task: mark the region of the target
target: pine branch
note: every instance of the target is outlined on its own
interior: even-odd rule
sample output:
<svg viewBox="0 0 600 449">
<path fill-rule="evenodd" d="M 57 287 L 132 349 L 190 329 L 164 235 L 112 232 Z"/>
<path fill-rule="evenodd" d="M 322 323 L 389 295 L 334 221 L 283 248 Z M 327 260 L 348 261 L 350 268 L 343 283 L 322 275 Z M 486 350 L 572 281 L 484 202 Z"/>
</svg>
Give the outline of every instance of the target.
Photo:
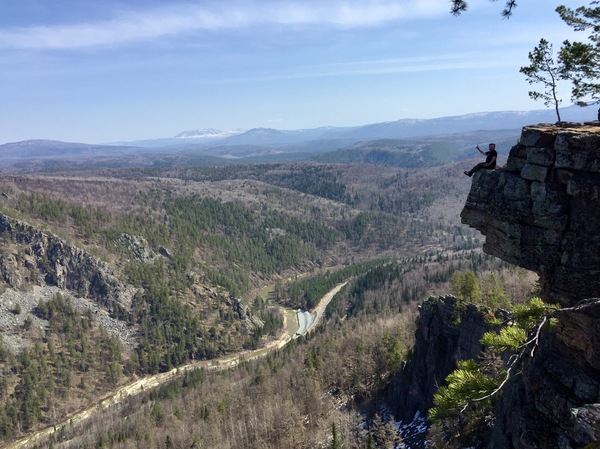
<svg viewBox="0 0 600 449">
<path fill-rule="evenodd" d="M 465 411 L 469 404 L 475 402 L 479 402 L 490 398 L 499 393 L 510 378 L 512 371 L 523 358 L 526 353 L 528 348 L 532 345 L 531 351 L 529 355 L 533 358 L 535 351 L 539 344 L 539 338 L 543 327 L 549 319 L 566 312 L 579 311 L 595 305 L 600 301 L 596 300 L 584 300 L 572 307 L 560 309 L 556 308 L 550 313 L 542 317 L 533 329 L 535 330 L 533 337 L 522 345 L 518 354 L 514 354 L 509 358 L 508 367 L 504 378 L 497 388 L 487 395 L 479 398 L 469 400 L 461 411 L 461 413 Z"/>
</svg>

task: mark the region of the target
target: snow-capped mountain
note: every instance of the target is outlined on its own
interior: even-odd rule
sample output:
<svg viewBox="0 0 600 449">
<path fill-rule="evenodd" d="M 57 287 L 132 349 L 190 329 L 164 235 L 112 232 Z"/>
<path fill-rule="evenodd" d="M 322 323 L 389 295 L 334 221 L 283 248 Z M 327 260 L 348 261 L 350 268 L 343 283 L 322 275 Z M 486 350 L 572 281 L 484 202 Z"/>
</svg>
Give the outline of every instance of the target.
<svg viewBox="0 0 600 449">
<path fill-rule="evenodd" d="M 241 130 L 223 131 L 213 128 L 204 128 L 196 130 L 185 131 L 174 136 L 175 139 L 217 139 L 224 138 L 232 136 L 243 133 L 245 131 Z"/>
<path fill-rule="evenodd" d="M 327 127 L 293 130 L 281 130 L 270 128 L 254 128 L 247 131 L 236 130 L 226 131 L 210 128 L 182 132 L 173 137 L 96 145 L 39 140 L 31 140 L 0 145 L 0 166 L 34 158 L 40 160 L 77 158 L 81 160 L 88 158 L 142 157 L 148 155 L 147 162 L 151 163 L 150 157 L 179 155 L 189 157 L 235 158 L 288 156 L 295 154 L 299 157 L 303 154 L 321 155 L 339 150 L 352 149 L 352 154 L 336 154 L 337 161 L 353 162 L 347 158 L 362 154 L 369 149 L 370 142 L 387 139 L 394 140 L 409 139 L 416 142 L 422 142 L 435 136 L 440 142 L 473 140 L 474 134 L 465 137 L 464 133 L 477 133 L 479 137 L 503 139 L 510 143 L 517 139 L 523 126 L 556 122 L 556 113 L 550 109 L 543 110 L 486 112 L 429 119 L 404 119 L 351 127 Z M 597 107 L 571 107 L 561 108 L 561 119 L 574 122 L 587 122 L 597 120 Z M 437 158 L 431 163 L 448 162 Z M 396 148 L 396 143 L 384 144 Z M 488 132 L 496 132 L 492 137 Z"/>
</svg>

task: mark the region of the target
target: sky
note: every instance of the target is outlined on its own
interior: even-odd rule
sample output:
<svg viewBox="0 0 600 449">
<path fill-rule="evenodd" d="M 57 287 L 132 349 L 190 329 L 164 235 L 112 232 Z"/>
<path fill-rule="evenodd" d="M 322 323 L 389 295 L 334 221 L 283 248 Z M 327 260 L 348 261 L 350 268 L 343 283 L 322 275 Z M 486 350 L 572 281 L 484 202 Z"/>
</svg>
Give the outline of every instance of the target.
<svg viewBox="0 0 600 449">
<path fill-rule="evenodd" d="M 332 126 L 353 126 L 411 118 L 423 119 L 492 111 L 544 109 L 544 104 L 528 98 L 529 85 L 518 69 L 530 63 L 527 56 L 543 36 L 557 50 L 564 39 L 584 40 L 585 36 L 571 31 L 554 10 L 558 3 L 577 8 L 579 1 L 521 0 L 510 20 L 501 18 L 504 1 L 470 0 L 468 11 L 457 17 L 450 14 L 449 0 L 204 0 L 200 1 L 114 0 L 0 0 L 0 144 L 30 139 L 48 139 L 74 142 L 101 143 L 170 137 L 187 130 L 214 128 L 224 131 L 262 127 L 291 130 Z M 567 85 L 558 87 L 564 106 L 570 105 Z"/>
</svg>

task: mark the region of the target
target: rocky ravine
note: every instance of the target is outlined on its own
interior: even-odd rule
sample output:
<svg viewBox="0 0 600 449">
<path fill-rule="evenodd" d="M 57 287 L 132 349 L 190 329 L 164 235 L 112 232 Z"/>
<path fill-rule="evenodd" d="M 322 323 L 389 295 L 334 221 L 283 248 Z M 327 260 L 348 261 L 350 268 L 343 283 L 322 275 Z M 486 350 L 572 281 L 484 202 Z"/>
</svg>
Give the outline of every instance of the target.
<svg viewBox="0 0 600 449">
<path fill-rule="evenodd" d="M 572 310 L 559 314 L 557 325 L 542 332 L 535 355 L 524 361 L 521 373 L 514 377 L 505 389 L 496 413 L 497 419 L 488 448 L 580 448 L 600 440 L 600 299 L 600 231 L 600 123 L 539 125 L 524 128 L 519 143 L 511 149 L 506 166 L 500 169 L 474 174 L 471 190 L 461 216 L 464 223 L 477 229 L 485 235 L 484 251 L 504 260 L 534 271 L 540 275 L 542 299 L 567 307 L 579 305 Z"/>
</svg>

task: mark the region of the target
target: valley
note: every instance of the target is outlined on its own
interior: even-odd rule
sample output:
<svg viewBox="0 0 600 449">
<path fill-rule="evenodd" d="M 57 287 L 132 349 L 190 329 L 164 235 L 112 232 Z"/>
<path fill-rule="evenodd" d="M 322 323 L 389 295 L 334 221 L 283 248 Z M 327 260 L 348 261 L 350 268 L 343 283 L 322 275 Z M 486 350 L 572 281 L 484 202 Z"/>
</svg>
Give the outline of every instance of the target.
<svg viewBox="0 0 600 449">
<path fill-rule="evenodd" d="M 56 293 L 38 301 L 14 294 L 2 314 L 19 318 L 21 324 L 9 331 L 22 340 L 20 355 L 3 343 L 0 366 L 5 374 L 4 395 L 8 399 L 0 414 L 0 430 L 6 442 L 58 425 L 103 398 L 144 378 L 165 378 L 193 362 L 209 365 L 211 360 L 238 360 L 238 354 L 274 345 L 286 320 L 279 307 L 314 309 L 323 319 L 307 337 L 302 337 L 260 360 L 250 360 L 221 372 L 188 373 L 130 399 L 115 408 L 104 408 L 74 430 L 80 444 L 58 435 L 40 440 L 36 447 L 94 447 L 101 435 L 113 435 L 116 415 L 129 416 L 125 447 L 144 447 L 166 432 L 158 427 L 133 444 L 149 409 L 158 410 L 164 390 L 201 388 L 213 417 L 227 411 L 218 405 L 228 393 L 240 397 L 240 405 L 262 398 L 255 406 L 266 412 L 302 386 L 307 398 L 287 405 L 292 421 L 278 424 L 283 434 L 262 436 L 254 443 L 244 443 L 241 447 L 281 446 L 326 439 L 327 429 L 316 423 L 343 416 L 360 406 L 367 412 L 410 347 L 416 304 L 427 296 L 448 290 L 453 271 L 476 270 L 483 280 L 492 270 L 502 274 L 503 287 L 519 298 L 527 295 L 530 288 L 520 280 L 524 275 L 482 254 L 477 234 L 460 226 L 458 215 L 469 185 L 462 176 L 461 162 L 429 168 L 303 163 L 283 163 L 225 167 L 75 171 L 3 176 L 0 180 L 3 246 L 0 264 L 5 294 L 12 291 L 32 292 L 52 287 Z M 189 445 L 202 432 L 206 447 L 240 447 L 241 443 L 223 435 L 229 431 L 211 418 L 202 421 L 205 431 L 186 423 L 191 433 L 176 436 Z M 348 284 L 326 308 L 316 306 L 327 291 L 344 282 Z M 268 392 L 232 391 L 259 379 Z M 265 284 L 275 284 L 270 300 L 261 299 L 259 292 Z M 281 375 L 301 373 L 284 392 Z M 278 412 L 260 418 L 265 429 L 274 426 Z M 363 359 L 346 354 L 361 340 Z M 106 331 L 122 327 L 127 333 Z"/>
<path fill-rule="evenodd" d="M 600 0 L 585 4 L 506 1 L 489 7 L 463 0 L 449 2 L 331 1 L 112 1 L 102 2 L 19 0 L 2 6 L 0 35 L 3 113 L 0 128 L 0 449 L 600 449 Z"/>
<path fill-rule="evenodd" d="M 332 299 L 345 284 L 340 284 L 325 295 L 318 303 L 312 324 L 300 332 L 297 319 L 297 311 L 289 309 L 280 309 L 284 316 L 283 325 L 283 333 L 275 340 L 268 343 L 265 347 L 253 350 L 248 350 L 204 361 L 192 362 L 165 372 L 146 377 L 124 386 L 107 394 L 98 400 L 97 404 L 67 417 L 65 421 L 57 423 L 50 427 L 33 433 L 24 438 L 0 447 L 7 449 L 17 449 L 30 447 L 43 439 L 48 439 L 57 432 L 62 432 L 65 427 L 79 426 L 83 422 L 102 410 L 118 407 L 123 401 L 128 400 L 133 396 L 152 390 L 191 370 L 203 370 L 217 371 L 226 370 L 236 366 L 241 363 L 267 356 L 271 352 L 282 348 L 293 339 L 306 334 L 320 321 L 324 310 Z"/>
</svg>

